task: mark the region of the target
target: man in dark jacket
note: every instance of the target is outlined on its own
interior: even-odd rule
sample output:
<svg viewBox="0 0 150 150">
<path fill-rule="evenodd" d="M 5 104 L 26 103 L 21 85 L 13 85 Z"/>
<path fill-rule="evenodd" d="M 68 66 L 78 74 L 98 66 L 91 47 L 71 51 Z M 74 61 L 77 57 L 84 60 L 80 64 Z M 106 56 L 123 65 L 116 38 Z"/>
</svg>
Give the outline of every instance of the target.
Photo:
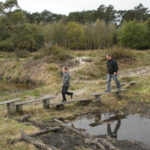
<svg viewBox="0 0 150 150">
<path fill-rule="evenodd" d="M 117 78 L 118 65 L 116 60 L 113 58 L 111 58 L 113 57 L 109 54 L 106 55 L 107 63 L 107 90 L 106 88 L 105 92 L 110 92 L 111 90 L 111 78 L 113 78 L 116 84 L 117 89 L 120 90 L 121 89 L 121 85 L 118 79 Z"/>
<path fill-rule="evenodd" d="M 74 93 L 70 92 L 67 91 L 70 85 L 70 81 L 69 83 L 70 79 L 70 76 L 68 70 L 68 68 L 67 67 L 63 67 L 61 72 L 60 73 L 62 77 L 63 82 L 62 80 L 63 84 L 62 82 L 62 95 L 63 99 L 62 102 L 66 101 L 67 100 L 65 95 L 70 95 L 71 99 L 73 96 L 73 94 Z"/>
</svg>

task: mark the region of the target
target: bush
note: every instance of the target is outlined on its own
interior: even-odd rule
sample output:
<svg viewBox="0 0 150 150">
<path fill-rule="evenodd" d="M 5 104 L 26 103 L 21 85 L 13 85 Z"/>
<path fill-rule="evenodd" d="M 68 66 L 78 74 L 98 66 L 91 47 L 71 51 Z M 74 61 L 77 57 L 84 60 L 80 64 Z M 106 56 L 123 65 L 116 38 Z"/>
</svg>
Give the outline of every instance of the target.
<svg viewBox="0 0 150 150">
<path fill-rule="evenodd" d="M 121 47 L 115 46 L 113 47 L 105 52 L 107 53 L 105 54 L 111 54 L 112 57 L 118 60 L 125 58 L 128 59 L 134 60 L 135 58 L 134 53 L 133 55 L 133 50 L 129 49 L 125 49 Z"/>
<path fill-rule="evenodd" d="M 19 53 L 19 58 L 27 58 L 31 56 L 31 53 L 27 51 L 23 50 L 20 50 Z"/>
<path fill-rule="evenodd" d="M 93 79 L 97 79 L 101 78 L 104 74 L 102 73 L 105 73 L 106 75 L 106 73 L 102 71 L 99 67 L 99 66 L 94 65 L 96 64 L 91 64 L 89 65 L 88 65 L 81 69 L 76 72 L 75 76 L 79 78 L 79 79 L 88 80 Z"/>
<path fill-rule="evenodd" d="M 48 71 L 58 71 L 59 69 L 57 65 L 56 64 L 52 64 L 48 67 Z"/>
<path fill-rule="evenodd" d="M 58 46 L 54 45 L 52 46 L 43 48 L 40 50 L 39 51 L 34 57 L 34 59 L 39 59 L 44 58 L 45 61 L 49 63 L 56 62 L 60 61 L 60 62 L 68 60 L 70 57 L 67 50 L 65 48 Z"/>
</svg>

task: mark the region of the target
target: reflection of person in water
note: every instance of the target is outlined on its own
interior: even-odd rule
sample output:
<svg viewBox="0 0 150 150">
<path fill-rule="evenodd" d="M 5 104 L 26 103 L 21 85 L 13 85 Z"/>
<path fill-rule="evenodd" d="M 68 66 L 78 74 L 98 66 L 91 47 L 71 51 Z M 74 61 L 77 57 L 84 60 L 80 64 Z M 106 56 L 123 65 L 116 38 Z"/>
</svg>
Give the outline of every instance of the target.
<svg viewBox="0 0 150 150">
<path fill-rule="evenodd" d="M 113 132 L 111 130 L 111 124 L 107 124 L 107 129 L 108 137 L 109 135 L 112 139 L 113 138 L 117 140 L 117 133 L 119 129 L 121 124 L 121 120 L 119 119 L 117 122 L 116 126 Z"/>
<path fill-rule="evenodd" d="M 95 118 L 95 124 L 97 124 L 101 123 L 101 114 L 100 113 L 96 113 Z"/>
<path fill-rule="evenodd" d="M 101 114 L 100 111 L 97 111 L 95 115 L 95 122 L 90 124 L 89 125 L 93 127 L 101 124 L 102 122 L 101 118 Z"/>
</svg>

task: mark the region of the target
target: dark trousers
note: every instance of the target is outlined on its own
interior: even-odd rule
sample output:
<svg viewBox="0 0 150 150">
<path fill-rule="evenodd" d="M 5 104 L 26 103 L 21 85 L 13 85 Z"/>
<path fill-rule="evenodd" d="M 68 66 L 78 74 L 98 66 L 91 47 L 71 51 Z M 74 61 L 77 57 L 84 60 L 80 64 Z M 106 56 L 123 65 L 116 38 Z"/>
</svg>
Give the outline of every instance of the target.
<svg viewBox="0 0 150 150">
<path fill-rule="evenodd" d="M 69 87 L 70 86 L 63 86 L 62 89 L 62 93 L 63 101 L 66 101 L 67 100 L 65 95 L 72 95 L 72 93 L 67 91 Z"/>
</svg>

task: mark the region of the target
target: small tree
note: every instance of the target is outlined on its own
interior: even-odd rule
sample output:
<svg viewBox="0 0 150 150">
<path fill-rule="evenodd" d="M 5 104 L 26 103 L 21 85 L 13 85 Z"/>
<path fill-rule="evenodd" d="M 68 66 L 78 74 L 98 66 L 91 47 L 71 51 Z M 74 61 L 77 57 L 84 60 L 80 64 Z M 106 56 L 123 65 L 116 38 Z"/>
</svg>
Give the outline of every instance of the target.
<svg viewBox="0 0 150 150">
<path fill-rule="evenodd" d="M 143 49 L 148 48 L 149 43 L 148 40 L 147 28 L 144 23 L 138 23 L 135 21 L 131 21 L 127 23 L 125 23 L 125 24 L 122 28 L 121 32 L 118 38 L 120 46 L 124 46 L 136 49 Z"/>
<path fill-rule="evenodd" d="M 85 49 L 85 34 L 83 28 L 78 24 L 74 22 L 71 22 L 67 24 L 67 35 L 68 47 L 72 49 L 78 49 L 76 50 L 81 49 Z"/>
<path fill-rule="evenodd" d="M 98 49 L 102 48 L 105 48 L 106 46 L 106 34 L 107 28 L 105 22 L 106 21 L 100 21 L 98 18 L 95 23 L 93 35 L 94 35 L 94 44 L 95 48 L 100 48 Z"/>
</svg>

